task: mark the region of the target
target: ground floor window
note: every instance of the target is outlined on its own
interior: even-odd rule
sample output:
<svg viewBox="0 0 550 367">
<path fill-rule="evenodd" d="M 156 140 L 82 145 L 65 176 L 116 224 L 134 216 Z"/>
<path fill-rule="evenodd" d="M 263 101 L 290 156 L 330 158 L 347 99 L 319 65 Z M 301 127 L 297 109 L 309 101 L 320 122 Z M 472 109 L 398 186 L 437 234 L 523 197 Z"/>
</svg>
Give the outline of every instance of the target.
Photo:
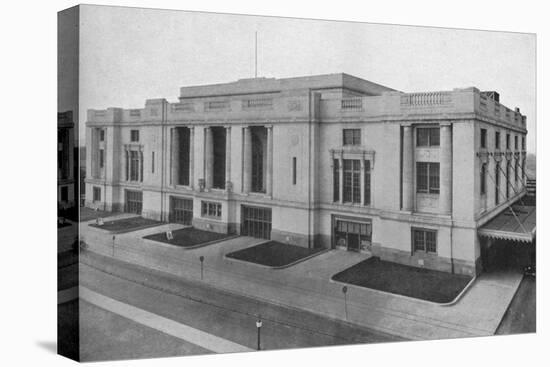
<svg viewBox="0 0 550 367">
<path fill-rule="evenodd" d="M 181 223 L 187 225 L 191 225 L 193 217 L 193 199 L 187 199 L 170 196 L 170 216 L 169 221 L 174 222 Z"/>
<path fill-rule="evenodd" d="M 99 187 L 93 187 L 93 200 L 94 202 L 101 201 L 101 188 Z"/>
<path fill-rule="evenodd" d="M 220 203 L 214 202 L 202 201 L 201 204 L 201 216 L 206 217 L 221 218 L 221 212 L 222 204 Z"/>
<path fill-rule="evenodd" d="M 427 229 L 413 228 L 412 232 L 413 252 L 418 252 L 437 253 L 437 231 Z"/>
</svg>

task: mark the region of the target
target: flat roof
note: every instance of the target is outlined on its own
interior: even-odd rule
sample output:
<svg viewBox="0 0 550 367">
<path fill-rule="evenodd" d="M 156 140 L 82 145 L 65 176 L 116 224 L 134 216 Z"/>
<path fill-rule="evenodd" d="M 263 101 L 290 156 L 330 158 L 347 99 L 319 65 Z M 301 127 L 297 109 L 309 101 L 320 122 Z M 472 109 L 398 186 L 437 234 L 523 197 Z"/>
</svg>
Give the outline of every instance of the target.
<svg viewBox="0 0 550 367">
<path fill-rule="evenodd" d="M 366 95 L 379 95 L 384 92 L 395 91 L 394 89 L 360 78 L 344 73 L 339 73 L 335 74 L 331 74 L 284 78 L 267 78 L 263 77 L 242 79 L 233 82 L 207 85 L 187 86 L 180 88 L 180 99 L 187 98 L 194 98 L 215 96 L 266 93 L 278 93 L 282 91 L 301 89 L 318 89 L 339 88 L 348 89 Z"/>
<path fill-rule="evenodd" d="M 511 240 L 530 243 L 534 240 L 536 233 L 536 205 L 528 205 L 527 199 L 523 202 L 520 200 L 504 210 L 491 220 L 478 229 L 478 234 L 483 237 Z"/>
</svg>

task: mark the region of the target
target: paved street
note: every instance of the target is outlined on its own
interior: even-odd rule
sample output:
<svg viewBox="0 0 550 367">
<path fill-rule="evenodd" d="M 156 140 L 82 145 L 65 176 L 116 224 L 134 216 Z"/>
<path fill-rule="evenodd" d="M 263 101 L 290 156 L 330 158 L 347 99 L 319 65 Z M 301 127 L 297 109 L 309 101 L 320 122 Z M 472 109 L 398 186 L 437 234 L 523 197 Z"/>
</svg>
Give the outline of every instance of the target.
<svg viewBox="0 0 550 367">
<path fill-rule="evenodd" d="M 534 333 L 536 330 L 536 281 L 534 277 L 527 277 L 526 275 L 523 279 L 507 311 L 504 316 L 500 325 L 496 332 L 497 335 L 527 333 Z"/>
<path fill-rule="evenodd" d="M 183 355 L 209 353 L 225 342 L 253 350 L 257 347 L 256 314 L 262 314 L 261 344 L 263 349 L 275 349 L 393 341 L 399 338 L 304 311 L 278 306 L 214 289 L 196 282 L 190 282 L 167 274 L 86 252 L 82 259 L 80 278 L 85 291 L 81 293 L 81 344 L 84 348 L 81 352 L 82 361 L 109 359 L 152 357 L 156 355 Z M 89 303 L 86 295 L 86 288 L 91 296 L 100 295 L 90 299 L 98 304 Z M 152 319 L 150 327 L 143 324 Z M 96 348 L 103 349 L 103 353 L 97 353 Z M 154 345 L 163 347 L 155 350 Z M 220 337 L 217 343 L 210 343 Z"/>
<path fill-rule="evenodd" d="M 155 269 L 192 282 L 200 282 L 222 291 L 261 301 L 303 310 L 333 319 L 351 322 L 356 325 L 409 339 L 421 340 L 493 335 L 509 305 L 522 278 L 520 272 L 506 271 L 481 274 L 459 300 L 447 308 L 428 302 L 365 288 L 350 286 L 345 307 L 341 285 L 330 280 L 333 275 L 368 258 L 369 254 L 361 254 L 344 251 L 329 251 L 291 267 L 274 270 L 247 263 L 233 261 L 225 257 L 229 253 L 259 244 L 262 240 L 249 237 L 239 237 L 196 249 L 191 250 L 147 240 L 142 237 L 155 233 L 181 228 L 182 226 L 170 223 L 116 236 L 116 241 L 112 240 L 112 234 L 84 225 L 81 232 L 91 252 L 151 269 Z M 204 257 L 204 279 L 201 280 L 200 256 Z M 122 218 L 123 214 L 112 217 Z"/>
</svg>

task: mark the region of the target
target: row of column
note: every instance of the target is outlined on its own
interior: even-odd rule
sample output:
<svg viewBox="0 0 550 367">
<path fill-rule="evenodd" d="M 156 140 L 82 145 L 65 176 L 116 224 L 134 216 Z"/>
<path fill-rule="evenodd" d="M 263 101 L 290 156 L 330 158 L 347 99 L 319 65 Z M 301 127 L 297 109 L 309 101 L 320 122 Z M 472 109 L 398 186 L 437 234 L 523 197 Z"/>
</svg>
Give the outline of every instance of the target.
<svg viewBox="0 0 550 367">
<path fill-rule="evenodd" d="M 443 214 L 451 214 L 452 206 L 452 132 L 450 123 L 440 124 L 440 145 L 439 150 L 440 166 L 439 179 L 440 177 L 439 200 L 439 211 Z M 403 140 L 402 193 L 402 209 L 406 211 L 414 211 L 415 185 L 414 171 L 415 157 L 414 128 L 411 124 L 403 127 Z"/>
<path fill-rule="evenodd" d="M 251 127 L 243 127 L 243 191 L 246 195 L 251 192 L 252 178 L 252 160 L 253 148 Z M 210 190 L 213 186 L 214 176 L 214 139 L 212 127 L 206 127 L 204 130 L 205 137 L 204 156 L 204 174 L 205 188 Z M 273 126 L 267 126 L 267 139 L 265 177 L 266 178 L 265 187 L 266 195 L 271 197 L 272 193 L 273 171 Z M 180 138 L 179 130 L 175 127 L 172 131 L 171 153 L 172 157 L 172 182 L 174 186 L 177 184 L 180 166 L 179 157 L 179 146 Z M 226 135 L 225 172 L 226 190 L 231 190 L 231 126 L 225 126 Z M 193 187 L 193 177 L 194 127 L 190 127 L 190 153 L 189 186 Z"/>
</svg>

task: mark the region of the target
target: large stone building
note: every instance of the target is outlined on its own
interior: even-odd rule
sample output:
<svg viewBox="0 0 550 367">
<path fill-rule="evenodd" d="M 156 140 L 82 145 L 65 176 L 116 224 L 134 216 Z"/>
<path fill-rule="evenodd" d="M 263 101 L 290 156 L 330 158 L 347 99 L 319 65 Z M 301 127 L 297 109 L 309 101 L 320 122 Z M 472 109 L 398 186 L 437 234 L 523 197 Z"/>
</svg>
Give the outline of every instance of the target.
<svg viewBox="0 0 550 367">
<path fill-rule="evenodd" d="M 263 237 L 298 245 L 372 252 L 383 259 L 457 273 L 474 274 L 482 270 L 481 251 L 483 240 L 477 230 L 525 193 L 524 182 L 526 120 L 518 108 L 512 110 L 500 104 L 497 92 L 481 92 L 473 87 L 448 91 L 406 94 L 347 74 L 333 74 L 283 79 L 261 78 L 245 79 L 230 83 L 181 88 L 178 102 L 170 103 L 163 99 L 147 99 L 144 108 L 89 110 L 86 131 L 87 160 L 86 205 L 108 210 L 134 212 L 156 220 L 179 222 L 207 230 Z"/>
</svg>

